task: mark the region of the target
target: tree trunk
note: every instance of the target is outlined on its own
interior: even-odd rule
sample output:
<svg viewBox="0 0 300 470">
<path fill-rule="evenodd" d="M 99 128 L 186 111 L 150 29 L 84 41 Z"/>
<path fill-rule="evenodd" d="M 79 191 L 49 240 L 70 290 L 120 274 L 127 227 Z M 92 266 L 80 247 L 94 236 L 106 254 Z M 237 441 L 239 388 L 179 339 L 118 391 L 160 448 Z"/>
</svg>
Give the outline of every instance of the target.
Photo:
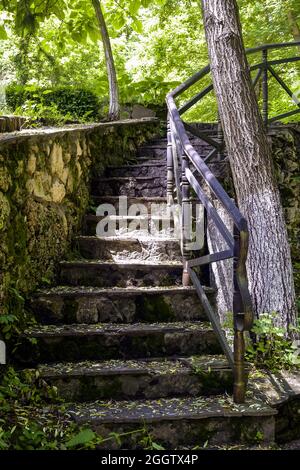
<svg viewBox="0 0 300 470">
<path fill-rule="evenodd" d="M 250 290 L 256 315 L 265 312 L 278 312 L 277 324 L 285 327 L 296 324 L 295 294 L 290 250 L 278 186 L 275 178 L 271 153 L 251 81 L 250 74 L 243 43 L 237 4 L 235 0 L 202 0 L 203 14 L 214 88 L 217 97 L 220 115 L 234 180 L 239 208 L 248 221 L 250 236 L 249 251 L 247 263 Z"/>
<path fill-rule="evenodd" d="M 288 19 L 288 21 L 292 35 L 293 35 L 294 41 L 300 41 L 300 28 L 298 24 L 297 20 L 293 11 L 288 11 L 287 15 Z M 299 47 L 299 52 L 300 50 L 300 45 Z"/>
<path fill-rule="evenodd" d="M 232 312 L 233 298 L 233 259 L 229 259 L 210 264 L 211 285 L 215 288 L 217 293 L 216 298 L 216 308 L 221 324 L 223 324 L 228 318 L 228 313 Z M 208 218 L 207 233 L 207 240 L 209 253 L 213 253 L 220 252 L 227 249 L 227 244 L 214 223 Z M 230 233 L 233 235 L 233 225 L 232 220 L 219 201 L 215 199 L 213 193 L 209 191 L 209 198 L 213 201 L 213 205 Z"/>
<path fill-rule="evenodd" d="M 120 116 L 119 93 L 116 72 L 113 55 L 109 36 L 105 21 L 99 0 L 92 0 L 93 7 L 94 7 L 100 31 L 105 55 L 105 59 L 107 71 L 108 80 L 109 84 L 109 111 L 108 116 L 109 120 L 118 120 Z"/>
</svg>

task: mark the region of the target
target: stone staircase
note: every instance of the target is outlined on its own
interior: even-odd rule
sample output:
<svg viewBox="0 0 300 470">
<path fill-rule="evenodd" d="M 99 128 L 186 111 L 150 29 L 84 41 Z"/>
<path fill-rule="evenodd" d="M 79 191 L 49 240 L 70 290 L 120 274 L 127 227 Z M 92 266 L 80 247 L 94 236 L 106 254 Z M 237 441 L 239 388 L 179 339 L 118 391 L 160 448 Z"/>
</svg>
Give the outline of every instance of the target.
<svg viewBox="0 0 300 470">
<path fill-rule="evenodd" d="M 77 259 L 60 262 L 59 286 L 40 291 L 31 299 L 31 307 L 40 325 L 25 331 L 25 337 L 36 339 L 36 346 L 30 352 L 27 346 L 20 354 L 24 363 L 38 368 L 42 377 L 49 383 L 56 386 L 60 394 L 67 401 L 66 412 L 79 423 L 92 428 L 105 437 L 111 432 L 124 433 L 146 427 L 153 439 L 167 449 L 200 446 L 207 442 L 211 445 L 220 445 L 232 442 L 257 442 L 258 438 L 266 442 L 272 442 L 274 438 L 274 410 L 260 400 L 250 397 L 244 405 L 233 404 L 231 397 L 233 381 L 232 374 L 194 288 L 181 286 L 182 266 L 179 244 L 171 228 L 167 233 L 158 227 L 151 235 L 137 228 L 132 234 L 124 234 L 118 225 L 125 217 L 116 220 L 117 235 L 96 237 L 96 226 L 102 217 L 87 213 L 81 234 L 75 242 Z M 91 186 L 95 205 L 106 203 L 117 207 L 120 195 L 129 196 L 128 204 L 144 204 L 148 209 L 152 203 L 166 203 L 166 139 L 158 139 L 140 149 L 135 163 L 117 168 L 108 168 L 105 177 L 95 178 Z M 122 439 L 122 448 L 139 448 L 139 432 Z M 198 141 L 198 151 L 204 156 L 210 148 L 202 141 Z M 135 215 L 127 218 L 131 222 L 149 222 L 147 217 Z M 215 296 L 214 290 L 206 286 L 206 291 L 213 304 Z M 115 441 L 108 445 L 119 446 Z"/>
</svg>

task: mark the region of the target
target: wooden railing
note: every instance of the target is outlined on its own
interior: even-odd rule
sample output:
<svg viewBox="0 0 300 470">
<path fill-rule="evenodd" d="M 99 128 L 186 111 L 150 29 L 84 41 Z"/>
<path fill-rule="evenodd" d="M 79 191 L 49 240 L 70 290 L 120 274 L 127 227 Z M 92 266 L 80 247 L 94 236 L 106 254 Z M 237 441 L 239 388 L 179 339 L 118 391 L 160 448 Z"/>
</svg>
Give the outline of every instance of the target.
<svg viewBox="0 0 300 470">
<path fill-rule="evenodd" d="M 200 298 L 222 348 L 234 373 L 234 402 L 243 403 L 245 399 L 246 387 L 246 378 L 244 357 L 245 347 L 244 333 L 252 328 L 253 314 L 247 279 L 246 264 L 249 236 L 247 222 L 235 204 L 206 164 L 213 158 L 221 157 L 223 150 L 223 134 L 219 121 L 217 137 L 212 137 L 202 130 L 182 121 L 181 116 L 213 90 L 213 84 L 208 85 L 178 108 L 175 99 L 210 73 L 209 65 L 198 72 L 167 95 L 168 119 L 167 180 L 167 194 L 168 204 L 172 205 L 174 201 L 181 207 L 181 241 L 183 260 L 183 285 L 187 285 L 192 281 Z M 211 305 L 198 277 L 196 267 L 224 260 L 233 258 L 233 314 L 234 336 L 233 352 L 227 340 L 218 316 Z M 273 60 L 269 60 L 267 53 L 271 50 L 300 46 L 300 42 L 292 43 L 270 44 L 247 50 L 247 54 L 261 53 L 262 57 L 261 61 L 250 66 L 250 70 L 257 70 L 253 83 L 254 87 L 262 78 L 262 115 L 265 124 L 288 117 L 300 112 L 300 102 L 295 100 L 296 109 L 269 118 L 269 102 L 268 98 L 269 74 L 273 77 L 290 97 L 294 97 L 293 93 L 285 82 L 273 68 L 276 65 L 300 61 L 299 55 L 291 57 Z M 190 220 L 191 188 L 206 210 L 207 218 L 215 225 L 227 246 L 225 250 L 215 253 L 193 258 L 189 248 L 190 244 L 189 234 Z M 201 158 L 191 143 L 187 131 L 200 138 L 213 147 L 205 158 Z M 233 233 L 230 232 L 218 213 L 213 202 L 213 198 L 219 201 L 233 223 Z M 206 187 L 208 191 L 199 182 L 199 177 Z"/>
</svg>

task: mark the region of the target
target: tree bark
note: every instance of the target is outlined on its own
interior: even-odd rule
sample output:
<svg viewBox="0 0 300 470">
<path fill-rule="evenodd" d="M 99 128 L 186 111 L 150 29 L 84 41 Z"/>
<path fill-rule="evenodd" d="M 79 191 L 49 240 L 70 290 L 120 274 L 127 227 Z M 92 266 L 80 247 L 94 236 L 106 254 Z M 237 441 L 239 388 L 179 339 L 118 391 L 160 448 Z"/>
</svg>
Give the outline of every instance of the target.
<svg viewBox="0 0 300 470">
<path fill-rule="evenodd" d="M 233 298 L 233 259 L 228 259 L 213 263 L 210 265 L 211 271 L 211 284 L 216 290 L 216 308 L 221 324 L 222 324 L 227 320 L 229 311 L 232 312 Z M 209 253 L 213 253 L 220 252 L 228 248 L 226 243 L 214 223 L 208 219 L 207 234 L 207 240 Z M 215 199 L 212 192 L 210 191 L 209 196 L 212 201 L 214 206 L 225 225 L 231 234 L 233 235 L 233 225 L 232 220 L 219 201 Z"/>
<path fill-rule="evenodd" d="M 105 59 L 108 79 L 109 85 L 109 111 L 108 116 L 109 120 L 118 120 L 120 116 L 119 92 L 116 72 L 112 50 L 109 36 L 107 28 L 101 7 L 100 0 L 92 0 L 93 5 L 97 19 L 100 31 L 105 55 Z"/>
<path fill-rule="evenodd" d="M 237 4 L 235 0 L 202 0 L 203 15 L 210 58 L 212 77 L 231 166 L 239 208 L 248 221 L 250 236 L 249 251 L 247 263 L 250 290 L 256 315 L 265 312 L 278 312 L 277 324 L 286 327 L 296 324 L 295 296 L 291 258 L 286 227 L 277 183 L 275 178 L 271 153 L 256 99 L 244 48 Z"/>
</svg>

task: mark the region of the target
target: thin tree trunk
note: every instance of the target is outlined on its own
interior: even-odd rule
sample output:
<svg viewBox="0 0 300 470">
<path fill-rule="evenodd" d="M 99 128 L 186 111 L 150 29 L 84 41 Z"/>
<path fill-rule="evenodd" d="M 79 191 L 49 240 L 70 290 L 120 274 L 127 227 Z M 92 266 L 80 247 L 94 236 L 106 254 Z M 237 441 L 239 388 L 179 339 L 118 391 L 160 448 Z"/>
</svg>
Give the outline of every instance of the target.
<svg viewBox="0 0 300 470">
<path fill-rule="evenodd" d="M 288 11 L 287 15 L 288 19 L 288 21 L 292 35 L 293 35 L 294 41 L 300 41 L 300 28 L 298 24 L 297 20 L 293 11 Z M 299 52 L 300 50 L 300 45 L 299 47 Z"/>
<path fill-rule="evenodd" d="M 248 220 L 250 235 L 249 251 L 247 264 L 250 289 L 255 311 L 257 315 L 263 312 L 278 312 L 277 324 L 285 326 L 296 324 L 295 298 L 292 265 L 286 227 L 277 183 L 274 174 L 272 158 L 251 80 L 243 43 L 237 4 L 235 0 L 201 0 L 214 87 L 218 102 L 220 115 L 234 180 L 239 208 Z"/>
<path fill-rule="evenodd" d="M 105 21 L 101 7 L 100 0 L 92 0 L 92 2 L 96 15 L 101 35 L 103 45 L 104 49 L 106 66 L 109 85 L 109 112 L 108 116 L 109 120 L 118 120 L 120 116 L 119 93 L 116 72 L 112 50 L 109 36 Z"/>
</svg>

